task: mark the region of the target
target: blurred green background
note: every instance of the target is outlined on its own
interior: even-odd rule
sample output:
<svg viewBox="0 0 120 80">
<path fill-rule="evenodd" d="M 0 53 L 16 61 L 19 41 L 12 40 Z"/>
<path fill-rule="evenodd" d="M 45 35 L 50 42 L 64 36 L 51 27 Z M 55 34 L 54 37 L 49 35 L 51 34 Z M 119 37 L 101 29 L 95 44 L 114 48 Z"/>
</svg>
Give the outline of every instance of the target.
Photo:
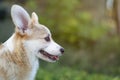
<svg viewBox="0 0 120 80">
<path fill-rule="evenodd" d="M 118 8 L 120 3 L 120 0 L 0 0 L 0 41 L 3 42 L 9 38 L 12 34 L 14 31 L 14 25 L 11 20 L 10 11 L 11 5 L 16 4 L 18 4 L 24 7 L 29 13 L 36 12 L 39 16 L 39 21 L 40 23 L 45 25 L 51 30 L 53 38 L 56 42 L 62 45 L 65 49 L 65 54 L 61 57 L 59 61 L 55 63 L 50 63 L 40 60 L 40 68 L 37 74 L 36 79 L 37 80 L 120 80 L 120 24 L 119 26 L 120 22 L 119 20 L 120 14 L 116 14 L 118 13 L 120 9 Z"/>
</svg>

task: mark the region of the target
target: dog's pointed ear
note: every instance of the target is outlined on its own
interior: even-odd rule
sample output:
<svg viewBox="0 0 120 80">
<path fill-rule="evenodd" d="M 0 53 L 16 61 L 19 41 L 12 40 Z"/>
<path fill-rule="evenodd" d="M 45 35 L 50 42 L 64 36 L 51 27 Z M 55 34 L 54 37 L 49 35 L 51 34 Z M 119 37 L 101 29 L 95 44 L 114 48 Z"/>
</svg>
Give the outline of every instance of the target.
<svg viewBox="0 0 120 80">
<path fill-rule="evenodd" d="M 38 17 L 36 13 L 34 12 L 33 11 L 32 16 L 31 20 L 32 18 L 32 23 L 34 24 L 38 23 Z"/>
<path fill-rule="evenodd" d="M 30 16 L 29 15 L 25 9 L 18 5 L 13 5 L 11 9 L 11 13 L 12 19 L 15 25 L 19 30 L 24 32 L 24 30 L 28 29 L 28 25 L 30 20 Z"/>
</svg>

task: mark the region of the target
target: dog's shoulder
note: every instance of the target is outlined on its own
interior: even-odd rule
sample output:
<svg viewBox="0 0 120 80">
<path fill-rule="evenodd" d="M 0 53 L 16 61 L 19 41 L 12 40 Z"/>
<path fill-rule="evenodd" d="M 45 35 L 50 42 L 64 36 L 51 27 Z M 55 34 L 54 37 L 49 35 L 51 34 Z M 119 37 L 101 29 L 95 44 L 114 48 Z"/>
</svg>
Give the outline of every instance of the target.
<svg viewBox="0 0 120 80">
<path fill-rule="evenodd" d="M 0 49 L 4 48 L 3 47 L 2 43 L 0 43 Z"/>
</svg>

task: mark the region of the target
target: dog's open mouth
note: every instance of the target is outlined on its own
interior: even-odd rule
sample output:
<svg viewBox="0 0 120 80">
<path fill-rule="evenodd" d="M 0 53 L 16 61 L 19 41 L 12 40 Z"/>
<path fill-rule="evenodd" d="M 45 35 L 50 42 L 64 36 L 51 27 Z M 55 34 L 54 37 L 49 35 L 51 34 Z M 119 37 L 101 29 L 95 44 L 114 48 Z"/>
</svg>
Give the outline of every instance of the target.
<svg viewBox="0 0 120 80">
<path fill-rule="evenodd" d="M 55 55 L 52 55 L 47 52 L 43 50 L 38 51 L 43 55 L 50 59 L 54 61 L 57 60 L 59 60 L 59 56 Z"/>
</svg>

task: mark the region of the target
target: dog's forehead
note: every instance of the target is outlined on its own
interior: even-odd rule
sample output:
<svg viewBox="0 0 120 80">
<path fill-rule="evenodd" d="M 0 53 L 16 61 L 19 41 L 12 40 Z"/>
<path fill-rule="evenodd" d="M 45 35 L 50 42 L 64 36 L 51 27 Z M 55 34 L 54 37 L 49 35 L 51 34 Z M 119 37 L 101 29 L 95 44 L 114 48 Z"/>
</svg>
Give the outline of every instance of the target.
<svg viewBox="0 0 120 80">
<path fill-rule="evenodd" d="M 51 34 L 48 28 L 45 26 L 41 24 L 35 24 L 34 26 L 33 33 L 34 37 L 44 38 L 45 37 L 49 35 L 51 35 Z"/>
<path fill-rule="evenodd" d="M 39 24 L 38 28 L 39 26 L 39 30 L 40 29 L 45 32 L 45 33 L 50 34 L 50 33 L 49 29 L 45 26 L 41 24 Z"/>
<path fill-rule="evenodd" d="M 39 27 L 38 28 L 40 32 L 41 33 L 45 34 L 49 34 L 50 35 L 51 34 L 48 28 L 45 26 L 41 24 L 39 24 L 35 27 Z"/>
</svg>

